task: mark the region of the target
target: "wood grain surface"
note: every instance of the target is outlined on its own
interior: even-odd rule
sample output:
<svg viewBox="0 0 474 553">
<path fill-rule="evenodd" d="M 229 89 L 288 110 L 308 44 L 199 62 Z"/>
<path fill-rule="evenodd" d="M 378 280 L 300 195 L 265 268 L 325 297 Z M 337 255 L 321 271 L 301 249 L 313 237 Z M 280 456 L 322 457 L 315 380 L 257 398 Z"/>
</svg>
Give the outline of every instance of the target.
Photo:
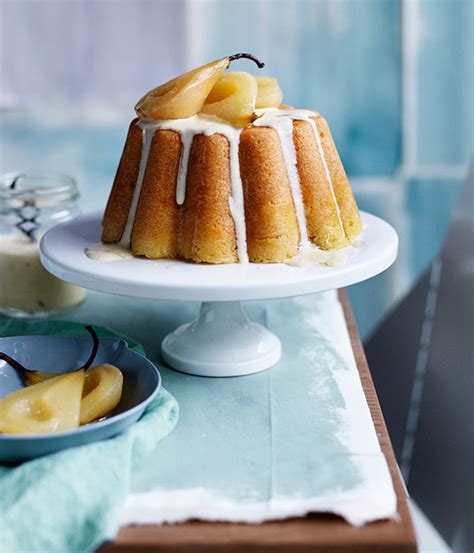
<svg viewBox="0 0 474 553">
<path fill-rule="evenodd" d="M 354 353 L 364 390 L 381 447 L 387 459 L 397 498 L 398 520 L 390 520 L 371 523 L 359 528 L 350 525 L 337 516 L 318 514 L 297 518 L 260 524 L 211 523 L 195 521 L 171 525 L 147 525 L 122 527 L 115 541 L 103 546 L 99 551 L 110 553 L 138 552 L 177 553 L 238 553 L 247 552 L 270 553 L 327 553 L 352 552 L 370 553 L 374 552 L 411 553 L 416 551 L 416 542 L 408 508 L 405 489 L 402 483 L 388 433 L 380 408 L 358 332 L 345 291 L 339 291 L 339 297 L 343 307 Z"/>
</svg>

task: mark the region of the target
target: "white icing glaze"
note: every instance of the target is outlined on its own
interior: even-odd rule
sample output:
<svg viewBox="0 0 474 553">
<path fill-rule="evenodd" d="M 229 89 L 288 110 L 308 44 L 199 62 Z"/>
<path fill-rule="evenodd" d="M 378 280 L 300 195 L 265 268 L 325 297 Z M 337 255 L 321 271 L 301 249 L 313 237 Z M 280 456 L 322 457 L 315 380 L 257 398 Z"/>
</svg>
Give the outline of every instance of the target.
<svg viewBox="0 0 474 553">
<path fill-rule="evenodd" d="M 231 183 L 232 195 L 229 199 L 229 207 L 234 221 L 234 225 L 236 230 L 238 259 L 240 263 L 248 263 L 249 261 L 247 250 L 245 213 L 244 204 L 244 198 L 243 187 L 240 172 L 239 155 L 240 128 L 237 135 L 232 139 L 228 137 L 230 145 L 230 159 Z"/>
<path fill-rule="evenodd" d="M 344 229 L 338 203 L 336 198 L 330 173 L 322 146 L 317 126 L 314 118 L 319 114 L 315 111 L 302 109 L 292 109 L 284 110 L 277 108 L 265 108 L 256 110 L 257 120 L 252 123 L 256 126 L 270 126 L 276 129 L 284 124 L 289 125 L 284 121 L 289 121 L 292 129 L 293 120 L 300 120 L 308 122 L 312 127 L 316 143 L 323 166 L 329 186 L 338 217 L 339 223 L 343 233 Z M 296 170 L 296 177 L 298 180 L 298 187 L 300 190 L 298 174 Z M 294 152 L 294 143 L 292 139 L 291 146 Z M 289 171 L 290 166 L 287 162 L 287 170 Z M 301 198 L 301 189 L 299 195 Z"/>
<path fill-rule="evenodd" d="M 346 261 L 348 254 L 347 248 L 336 250 L 325 251 L 310 243 L 300 250 L 296 256 L 286 261 L 285 264 L 295 267 L 302 268 L 308 268 L 318 266 L 327 266 L 331 267 L 343 265 Z"/>
<path fill-rule="evenodd" d="M 285 264 L 295 267 L 302 268 L 309 268 L 319 266 L 335 267 L 344 265 L 346 261 L 358 253 L 359 250 L 365 247 L 365 243 L 361 234 L 357 239 L 353 240 L 350 245 L 344 248 L 336 250 L 322 250 L 315 245 L 310 243 L 300 250 L 297 255 L 285 262 Z"/>
<path fill-rule="evenodd" d="M 190 151 L 194 135 L 188 132 L 181 135 L 182 150 L 177 178 L 176 187 L 176 201 L 178 205 L 184 204 L 186 191 L 186 187 L 187 171 L 189 160 Z"/>
<path fill-rule="evenodd" d="M 185 202 L 187 173 L 190 151 L 194 136 L 198 134 L 209 135 L 220 134 L 226 137 L 229 143 L 230 153 L 231 194 L 229 205 L 235 228 L 239 263 L 248 263 L 243 189 L 239 164 L 239 145 L 241 129 L 205 116 L 196 115 L 185 119 L 155 121 L 143 119 L 137 122 L 143 133 L 143 145 L 138 175 L 126 224 L 120 243 L 127 248 L 130 247 L 131 236 L 145 173 L 152 140 L 156 130 L 171 130 L 180 133 L 182 149 L 176 187 L 176 203 L 181 206 Z M 297 168 L 297 160 L 293 137 L 293 120 L 303 120 L 311 125 L 327 179 L 338 215 L 340 224 L 343 229 L 340 213 L 333 187 L 330 172 L 325 157 L 314 116 L 318 113 L 308 110 L 284 110 L 276 108 L 256 109 L 257 119 L 253 122 L 253 126 L 264 126 L 273 128 L 278 134 L 288 175 L 300 231 L 300 250 L 306 249 L 309 244 L 303 198 Z"/>
<path fill-rule="evenodd" d="M 276 108 L 272 108 L 267 110 L 257 110 L 257 115 L 262 114 L 253 122 L 254 126 L 272 127 L 277 133 L 279 137 L 284 161 L 285 163 L 291 189 L 300 231 L 300 249 L 305 247 L 309 243 L 303 197 L 297 167 L 297 160 L 293 137 L 293 118 L 279 115 L 286 112 Z"/>
<path fill-rule="evenodd" d="M 146 126 L 142 127 L 142 151 L 136 185 L 133 194 L 127 220 L 120 242 L 124 247 L 130 247 L 132 230 L 135 220 L 137 210 L 142 187 L 148 160 L 151 144 L 154 134 L 154 130 Z"/>
<path fill-rule="evenodd" d="M 364 247 L 365 247 L 365 243 L 361 238 L 357 238 L 353 240 L 352 239 L 351 246 L 355 248 L 360 249 Z"/>
<path fill-rule="evenodd" d="M 94 260 L 103 261 L 118 261 L 128 259 L 134 257 L 130 249 L 122 244 L 112 244 L 96 243 L 85 248 L 84 252 L 87 257 Z"/>
<path fill-rule="evenodd" d="M 314 134 L 316 142 L 323 165 L 331 193 L 338 217 L 339 223 L 342 231 L 344 234 L 344 229 L 340 211 L 338 203 L 336 197 L 333 185 L 331 176 L 322 146 L 318 129 L 315 120 L 311 117 L 305 120 L 309 122 L 313 129 Z"/>
</svg>

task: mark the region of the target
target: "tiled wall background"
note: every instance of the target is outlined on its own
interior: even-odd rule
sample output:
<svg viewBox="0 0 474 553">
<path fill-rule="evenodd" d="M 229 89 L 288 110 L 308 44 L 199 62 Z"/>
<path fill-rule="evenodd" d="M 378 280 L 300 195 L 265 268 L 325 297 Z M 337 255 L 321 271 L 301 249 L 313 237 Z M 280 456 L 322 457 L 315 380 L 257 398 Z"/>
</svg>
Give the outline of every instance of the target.
<svg viewBox="0 0 474 553">
<path fill-rule="evenodd" d="M 391 176 L 402 170 L 410 174 L 462 176 L 473 149 L 473 0 L 141 0 L 0 0 L 0 104 L 4 107 L 38 105 L 47 110 L 61 104 L 78 106 L 87 103 L 114 105 L 128 114 L 135 100 L 146 90 L 184 70 L 220 56 L 243 50 L 255 52 L 267 62 L 266 72 L 278 76 L 288 103 L 315 108 L 327 115 L 348 172 L 353 176 Z M 242 62 L 238 69 L 255 71 L 249 62 Z"/>
<path fill-rule="evenodd" d="M 278 77 L 285 94 L 285 101 L 292 105 L 316 108 L 328 118 L 337 144 L 343 154 L 347 169 L 353 174 L 392 174 L 399 166 L 401 150 L 401 84 L 400 3 L 392 0 L 309 1 L 303 0 L 294 2 L 278 1 L 223 2 L 217 0 L 203 4 L 199 2 L 191 3 L 191 66 L 201 59 L 221 56 L 230 51 L 246 50 L 257 52 L 267 64 L 265 71 Z M 208 32 L 201 34 L 199 29 L 206 27 Z M 249 62 L 248 69 L 254 71 Z"/>
</svg>

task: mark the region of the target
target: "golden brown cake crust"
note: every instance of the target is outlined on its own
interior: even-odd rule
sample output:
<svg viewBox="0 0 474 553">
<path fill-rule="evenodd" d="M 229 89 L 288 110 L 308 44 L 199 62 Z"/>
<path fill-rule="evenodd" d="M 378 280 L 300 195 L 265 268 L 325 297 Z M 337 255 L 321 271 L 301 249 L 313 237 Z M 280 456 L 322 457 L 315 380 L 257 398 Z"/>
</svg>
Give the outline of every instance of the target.
<svg viewBox="0 0 474 553">
<path fill-rule="evenodd" d="M 131 247 L 134 254 L 155 258 L 181 258 L 200 263 L 230 263 L 238 261 L 236 232 L 229 202 L 231 196 L 230 147 L 228 139 L 221 134 L 195 135 L 192 142 L 187 171 L 185 201 L 181 206 L 176 203 L 176 186 L 183 149 L 179 132 L 172 130 L 157 130 L 152 139 L 131 237 Z M 249 126 L 240 132 L 239 160 L 244 199 L 247 251 L 250 262 L 272 263 L 285 261 L 298 253 L 300 232 L 291 188 L 278 133 L 271 127 Z M 294 120 L 293 133 L 299 179 L 302 193 L 309 239 L 321 249 L 343 248 L 362 231 L 362 226 L 355 199 L 325 119 L 315 114 L 314 118 L 333 187 L 332 192 L 312 127 L 308 121 Z M 102 240 L 107 243 L 119 242 L 125 229 L 138 175 L 143 144 L 143 131 L 133 119 L 104 215 Z"/>
<path fill-rule="evenodd" d="M 331 186 L 326 174 L 323 163 L 315 138 L 312 126 L 307 121 L 294 121 L 293 128 L 293 135 L 297 159 L 297 166 L 303 198 L 309 239 L 320 248 L 325 250 L 341 248 L 348 244 L 338 213 L 337 207 L 331 191 Z"/>
<path fill-rule="evenodd" d="M 283 261 L 297 254 L 299 242 L 299 229 L 289 181 L 278 135 L 275 130 L 267 127 L 248 127 L 243 130 L 240 136 L 239 156 L 244 195 L 247 246 L 250 262 L 274 263 Z"/>
<path fill-rule="evenodd" d="M 142 131 L 137 125 L 138 119 L 134 119 L 130 125 L 126 141 L 103 218 L 103 224 L 102 241 L 105 243 L 116 243 L 120 241 L 125 228 L 132 199 L 138 175 L 142 149 Z"/>
<path fill-rule="evenodd" d="M 234 222 L 230 211 L 229 200 L 231 194 L 229 141 L 222 135 L 214 134 L 209 136 L 201 135 L 195 136 L 191 147 L 186 185 L 186 191 L 185 202 L 181 208 L 179 229 L 178 236 L 180 257 L 196 262 L 215 263 L 230 263 L 238 261 Z"/>
<path fill-rule="evenodd" d="M 316 119 L 317 126 L 320 136 L 322 146 L 333 184 L 334 191 L 340 211 L 345 233 L 349 240 L 356 238 L 362 232 L 362 223 L 353 192 L 336 148 L 326 120 L 319 114 Z"/>
<path fill-rule="evenodd" d="M 176 202 L 175 182 L 177 178 L 182 147 L 179 132 L 163 130 L 155 133 L 150 146 L 150 150 L 131 238 L 132 251 L 137 255 L 141 255 L 151 258 L 173 258 L 178 256 L 178 242 L 177 238 L 178 228 L 179 207 Z"/>
</svg>

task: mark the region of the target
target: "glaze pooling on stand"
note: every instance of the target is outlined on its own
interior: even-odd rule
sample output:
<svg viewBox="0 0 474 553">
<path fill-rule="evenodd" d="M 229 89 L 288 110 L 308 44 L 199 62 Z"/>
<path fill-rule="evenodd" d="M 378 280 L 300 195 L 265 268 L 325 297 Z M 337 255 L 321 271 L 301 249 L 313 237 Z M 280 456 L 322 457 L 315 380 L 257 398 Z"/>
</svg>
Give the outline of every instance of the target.
<svg viewBox="0 0 474 553">
<path fill-rule="evenodd" d="M 287 265 L 300 268 L 308 268 L 320 266 L 336 267 L 344 264 L 348 256 L 349 246 L 343 249 L 326 251 L 319 248 L 313 244 L 309 243 L 304 247 L 302 247 L 296 256 L 284 262 Z"/>
<path fill-rule="evenodd" d="M 238 259 L 240 263 L 248 263 L 243 185 L 240 172 L 239 159 L 239 149 L 240 135 L 243 129 L 204 116 L 196 115 L 185 119 L 165 120 L 160 121 L 141 119 L 137 124 L 143 132 L 142 150 L 138 174 L 125 228 L 120 242 L 121 246 L 130 247 L 132 232 L 142 188 L 152 141 L 156 131 L 169 130 L 179 133 L 182 147 L 176 186 L 176 203 L 183 206 L 186 196 L 186 183 L 189 158 L 194 136 L 201 134 L 207 136 L 218 134 L 225 136 L 229 143 L 231 187 L 231 196 L 229 200 L 229 207 L 235 228 Z M 293 137 L 293 120 L 306 121 L 311 125 L 342 230 L 343 225 L 328 166 L 325 157 L 315 119 L 318 113 L 308 110 L 267 108 L 256 110 L 255 126 L 273 128 L 278 134 L 289 181 L 300 233 L 299 250 L 303 249 L 310 243 L 308 235 L 304 204 L 297 164 L 297 157 Z"/>
<path fill-rule="evenodd" d="M 92 244 L 85 249 L 85 254 L 89 259 L 103 261 L 118 261 L 132 258 L 134 257 L 129 247 L 120 243 L 116 244 L 105 244 L 100 242 L 95 244 Z"/>
</svg>

